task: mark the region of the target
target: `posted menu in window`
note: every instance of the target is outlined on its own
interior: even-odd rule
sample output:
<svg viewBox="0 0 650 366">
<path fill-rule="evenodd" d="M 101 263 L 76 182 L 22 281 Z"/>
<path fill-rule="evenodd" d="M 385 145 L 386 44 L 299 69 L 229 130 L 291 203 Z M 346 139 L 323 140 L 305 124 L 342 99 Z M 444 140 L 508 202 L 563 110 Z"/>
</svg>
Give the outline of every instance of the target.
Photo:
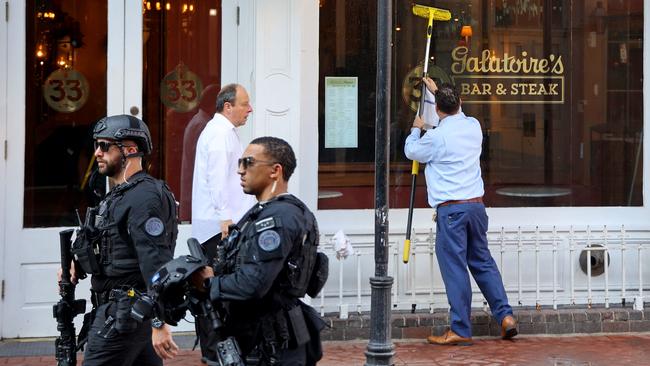
<svg viewBox="0 0 650 366">
<path fill-rule="evenodd" d="M 325 77 L 325 148 L 358 148 L 358 77 Z"/>
</svg>

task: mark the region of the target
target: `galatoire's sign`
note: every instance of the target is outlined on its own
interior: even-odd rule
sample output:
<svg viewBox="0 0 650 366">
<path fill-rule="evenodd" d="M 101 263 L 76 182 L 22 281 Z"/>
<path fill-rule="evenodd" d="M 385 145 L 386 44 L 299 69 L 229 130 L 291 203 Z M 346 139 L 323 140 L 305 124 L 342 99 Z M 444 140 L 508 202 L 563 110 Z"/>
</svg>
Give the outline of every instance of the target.
<svg viewBox="0 0 650 366">
<path fill-rule="evenodd" d="M 537 58 L 529 56 L 527 51 L 522 51 L 520 55 L 510 55 L 504 52 L 503 57 L 498 57 L 488 50 L 483 50 L 479 56 L 470 56 L 467 47 L 462 46 L 454 49 L 452 53 L 451 77 L 454 83 L 458 87 L 463 99 L 463 103 L 476 104 L 564 104 L 564 67 L 561 56 L 551 54 L 546 58 Z"/>
</svg>

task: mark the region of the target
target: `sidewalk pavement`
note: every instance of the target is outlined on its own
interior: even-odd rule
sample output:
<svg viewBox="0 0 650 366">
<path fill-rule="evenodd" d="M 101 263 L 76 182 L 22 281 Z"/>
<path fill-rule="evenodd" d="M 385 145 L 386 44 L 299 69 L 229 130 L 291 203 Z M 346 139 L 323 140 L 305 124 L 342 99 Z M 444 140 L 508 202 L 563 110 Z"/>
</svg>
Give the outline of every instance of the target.
<svg viewBox="0 0 650 366">
<path fill-rule="evenodd" d="M 650 365 L 650 333 L 625 333 L 617 335 L 601 334 L 585 336 L 519 336 L 509 342 L 492 337 L 479 337 L 474 339 L 474 345 L 466 347 L 429 345 L 422 339 L 394 341 L 395 355 L 393 359 L 396 366 L 407 365 L 488 365 L 492 366 L 503 365 L 585 366 L 608 365 Z M 36 342 L 7 340 L 0 343 L 0 365 L 21 366 L 56 365 L 52 352 L 52 340 Z M 324 341 L 324 357 L 318 366 L 364 365 L 366 359 L 365 353 L 368 341 Z M 171 366 L 190 365 L 201 366 L 199 351 L 191 351 L 185 341 L 179 356 L 164 364 Z M 32 347 L 32 354 L 50 348 L 49 354 L 25 356 L 25 348 Z"/>
</svg>

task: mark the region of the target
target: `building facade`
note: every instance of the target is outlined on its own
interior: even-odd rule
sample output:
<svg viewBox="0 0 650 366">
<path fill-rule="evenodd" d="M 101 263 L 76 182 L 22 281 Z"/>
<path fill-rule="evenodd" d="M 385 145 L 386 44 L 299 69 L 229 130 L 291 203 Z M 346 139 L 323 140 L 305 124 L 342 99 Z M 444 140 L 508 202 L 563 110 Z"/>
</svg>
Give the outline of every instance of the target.
<svg viewBox="0 0 650 366">
<path fill-rule="evenodd" d="M 191 231 L 190 205 L 194 139 L 213 111 L 211 100 L 222 85 L 237 81 L 250 91 L 254 113 L 239 135 L 245 143 L 258 136 L 271 135 L 287 139 L 297 152 L 298 166 L 289 188 L 316 212 L 326 247 L 332 234 L 342 229 L 359 249 L 371 248 L 373 231 L 376 26 L 376 4 L 371 1 L 317 0 L 234 0 L 114 1 L 6 0 L 0 25 L 0 140 L 4 142 L 0 164 L 0 272 L 2 276 L 2 300 L 0 304 L 0 337 L 29 337 L 55 334 L 50 305 L 56 300 L 55 274 L 58 267 L 58 230 L 76 225 L 88 206 L 96 203 L 107 182 L 95 174 L 90 133 L 94 122 L 106 114 L 134 114 L 150 124 L 155 149 L 147 161 L 148 171 L 169 183 L 180 204 L 181 225 L 177 253 L 182 253 Z M 648 205 L 648 152 L 643 141 L 646 122 L 643 77 L 647 64 L 644 30 L 648 27 L 646 9 L 642 0 L 467 0 L 459 1 L 422 1 L 423 5 L 450 9 L 451 20 L 434 24 L 429 75 L 440 82 L 453 82 L 463 94 L 463 112 L 480 120 L 485 135 L 481 163 L 491 232 L 536 228 L 556 233 L 559 242 L 569 243 L 570 232 L 624 232 L 640 243 L 650 242 L 650 209 Z M 426 40 L 426 20 L 411 13 L 411 2 L 394 1 L 389 213 L 391 244 L 399 251 L 406 227 L 411 168 L 401 149 L 417 106 Z M 414 231 L 426 237 L 433 229 L 422 176 L 417 185 Z M 367 297 L 369 292 L 343 280 L 344 267 L 328 286 L 332 298 Z M 650 273 L 639 264 L 627 273 L 629 285 L 640 288 L 640 304 Z M 421 283 L 429 274 L 408 276 L 394 270 L 402 291 L 427 296 L 412 283 Z M 609 252 L 608 268 L 621 263 L 642 263 L 647 254 Z M 519 282 L 518 291 L 532 291 L 520 282 L 535 270 L 524 261 L 515 275 L 504 275 L 506 282 Z M 582 276 L 577 255 L 561 257 L 564 277 Z M 625 300 L 625 270 L 610 279 Z M 343 300 L 325 298 L 322 311 L 341 310 Z M 372 275 L 372 257 L 360 260 L 358 273 Z M 443 298 L 440 280 L 434 288 L 432 275 L 431 294 Z M 80 285 L 79 294 L 86 294 L 87 284 Z M 413 277 L 410 287 L 399 280 Z M 507 264 L 516 259 L 501 253 Z"/>
</svg>

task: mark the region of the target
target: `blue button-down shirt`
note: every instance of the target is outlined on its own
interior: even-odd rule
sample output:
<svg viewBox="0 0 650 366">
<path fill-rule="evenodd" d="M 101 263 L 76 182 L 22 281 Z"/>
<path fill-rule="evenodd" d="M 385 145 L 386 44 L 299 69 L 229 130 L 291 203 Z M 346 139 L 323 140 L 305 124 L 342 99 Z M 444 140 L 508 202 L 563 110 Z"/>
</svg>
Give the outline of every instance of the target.
<svg viewBox="0 0 650 366">
<path fill-rule="evenodd" d="M 413 128 L 405 143 L 405 155 L 410 159 L 426 164 L 425 173 L 428 197 L 428 203 L 435 209 L 440 203 L 451 200 L 461 200 L 484 196 L 483 182 L 481 177 L 480 158 L 482 143 L 482 132 L 480 124 L 476 118 L 466 116 L 461 111 L 456 114 L 448 116 L 440 121 L 437 128 L 429 130 L 420 138 L 420 129 Z"/>
</svg>

